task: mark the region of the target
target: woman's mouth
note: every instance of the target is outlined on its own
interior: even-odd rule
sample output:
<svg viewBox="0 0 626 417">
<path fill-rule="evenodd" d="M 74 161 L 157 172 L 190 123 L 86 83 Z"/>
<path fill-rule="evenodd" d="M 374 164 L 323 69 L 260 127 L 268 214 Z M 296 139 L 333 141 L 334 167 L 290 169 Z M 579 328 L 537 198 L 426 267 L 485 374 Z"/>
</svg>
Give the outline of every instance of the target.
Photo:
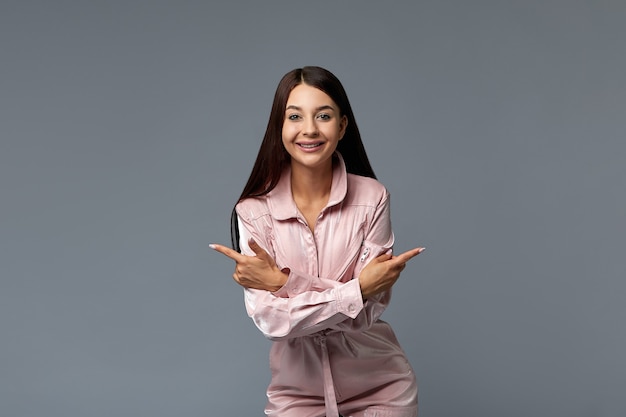
<svg viewBox="0 0 626 417">
<path fill-rule="evenodd" d="M 306 150 L 313 150 L 323 145 L 323 143 L 322 142 L 318 142 L 316 143 L 298 143 L 297 145 L 302 148 Z"/>
</svg>

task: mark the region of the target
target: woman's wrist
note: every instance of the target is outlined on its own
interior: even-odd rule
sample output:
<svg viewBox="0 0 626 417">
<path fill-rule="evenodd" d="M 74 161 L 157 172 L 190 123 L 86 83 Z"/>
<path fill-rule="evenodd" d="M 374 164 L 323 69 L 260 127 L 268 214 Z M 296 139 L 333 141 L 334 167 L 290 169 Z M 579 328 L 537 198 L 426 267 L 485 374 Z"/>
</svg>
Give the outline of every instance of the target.
<svg viewBox="0 0 626 417">
<path fill-rule="evenodd" d="M 275 292 L 282 288 L 285 284 L 287 282 L 290 271 L 288 268 L 284 268 L 281 270 L 277 268 L 275 270 L 273 282 L 272 287 L 270 290 L 271 292 Z"/>
</svg>

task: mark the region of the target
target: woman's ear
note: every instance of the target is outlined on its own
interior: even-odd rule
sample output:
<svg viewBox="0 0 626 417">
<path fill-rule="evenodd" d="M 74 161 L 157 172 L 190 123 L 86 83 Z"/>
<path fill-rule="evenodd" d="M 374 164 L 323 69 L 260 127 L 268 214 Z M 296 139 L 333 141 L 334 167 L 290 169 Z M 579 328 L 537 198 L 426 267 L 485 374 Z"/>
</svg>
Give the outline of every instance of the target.
<svg viewBox="0 0 626 417">
<path fill-rule="evenodd" d="M 340 131 L 339 140 L 341 140 L 345 134 L 348 124 L 348 120 L 346 115 L 343 115 L 340 121 Z"/>
</svg>

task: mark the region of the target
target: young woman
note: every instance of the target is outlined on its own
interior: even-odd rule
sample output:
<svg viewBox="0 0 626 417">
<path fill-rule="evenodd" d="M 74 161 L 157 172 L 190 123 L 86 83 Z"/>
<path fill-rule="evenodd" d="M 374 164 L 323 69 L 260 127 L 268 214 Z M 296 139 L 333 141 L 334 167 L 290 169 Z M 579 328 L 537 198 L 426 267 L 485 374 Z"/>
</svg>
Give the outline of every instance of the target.
<svg viewBox="0 0 626 417">
<path fill-rule="evenodd" d="M 288 72 L 278 84 L 266 132 L 251 175 L 233 212 L 232 231 L 233 249 L 215 243 L 209 246 L 237 262 L 233 279 L 244 287 L 246 311 L 264 335 L 274 341 L 270 354 L 271 382 L 267 391 L 266 415 L 284 417 L 342 416 L 417 417 L 417 387 L 414 373 L 390 326 L 379 319 L 390 300 L 390 291 L 407 261 L 425 249 L 416 248 L 397 256 L 390 254 L 394 239 L 390 220 L 389 193 L 376 179 L 365 152 L 349 101 L 339 80 L 327 70 L 317 67 L 305 67 Z"/>
</svg>

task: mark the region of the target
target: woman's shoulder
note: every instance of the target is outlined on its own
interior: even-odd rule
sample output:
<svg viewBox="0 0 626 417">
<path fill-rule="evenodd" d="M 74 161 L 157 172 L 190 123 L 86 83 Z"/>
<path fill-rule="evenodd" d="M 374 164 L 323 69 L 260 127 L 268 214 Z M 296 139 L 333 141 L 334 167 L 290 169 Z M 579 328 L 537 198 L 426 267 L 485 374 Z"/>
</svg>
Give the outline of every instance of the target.
<svg viewBox="0 0 626 417">
<path fill-rule="evenodd" d="M 362 176 L 354 174 L 348 174 L 348 191 L 346 197 L 350 202 L 357 204 L 366 204 L 377 205 L 381 202 L 389 198 L 389 193 L 386 187 L 376 179 L 369 177 Z"/>
<path fill-rule="evenodd" d="M 235 208 L 238 215 L 248 220 L 255 220 L 266 215 L 270 214 L 270 212 L 266 196 L 261 196 L 257 197 L 249 197 L 242 200 L 236 204 Z"/>
</svg>

